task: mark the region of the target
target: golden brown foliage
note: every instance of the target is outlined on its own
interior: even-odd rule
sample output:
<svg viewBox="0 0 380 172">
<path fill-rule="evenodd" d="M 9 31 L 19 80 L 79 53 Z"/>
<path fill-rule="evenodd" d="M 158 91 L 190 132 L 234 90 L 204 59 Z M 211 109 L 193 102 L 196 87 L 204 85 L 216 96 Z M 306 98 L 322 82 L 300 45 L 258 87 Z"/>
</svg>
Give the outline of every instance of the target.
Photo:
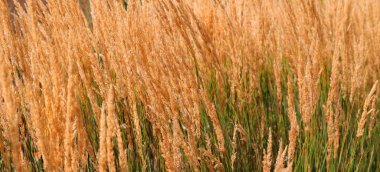
<svg viewBox="0 0 380 172">
<path fill-rule="evenodd" d="M 16 1 L 0 0 L 0 159 L 20 172 L 43 167 L 46 171 L 75 171 L 94 165 L 100 171 L 158 170 L 163 168 L 169 171 L 236 170 L 247 169 L 270 171 L 273 164 L 276 171 L 293 171 L 300 154 L 305 153 L 304 141 L 315 135 L 327 135 L 323 143 L 327 150 L 325 159 L 328 165 L 333 154 L 335 160 L 342 149 L 341 138 L 348 135 L 351 114 L 359 103 L 363 109 L 354 132 L 359 139 L 365 134 L 368 114 L 370 118 L 368 126 L 369 140 L 376 129 L 376 105 L 378 98 L 377 84 L 380 74 L 380 48 L 376 45 L 380 40 L 380 4 L 378 0 L 327 0 L 323 1 L 303 0 L 273 0 L 257 1 L 245 0 L 227 1 L 195 0 L 109 1 L 95 0 L 84 1 L 36 0 Z M 262 154 L 265 132 L 270 127 L 266 153 Z M 238 166 L 239 161 L 253 165 L 246 168 Z M 272 105 L 272 90 L 275 90 L 275 106 Z M 33 148 L 33 153 L 27 153 L 28 146 Z M 372 84 L 372 88 L 367 95 L 367 86 Z M 318 115 L 323 116 L 323 121 L 318 120 Z M 274 154 L 278 150 L 277 157 L 274 162 Z M 34 163 L 39 163 L 40 167 L 35 167 Z M 278 114 L 275 119 L 271 114 Z M 27 161 L 33 162 L 24 166 Z"/>
</svg>

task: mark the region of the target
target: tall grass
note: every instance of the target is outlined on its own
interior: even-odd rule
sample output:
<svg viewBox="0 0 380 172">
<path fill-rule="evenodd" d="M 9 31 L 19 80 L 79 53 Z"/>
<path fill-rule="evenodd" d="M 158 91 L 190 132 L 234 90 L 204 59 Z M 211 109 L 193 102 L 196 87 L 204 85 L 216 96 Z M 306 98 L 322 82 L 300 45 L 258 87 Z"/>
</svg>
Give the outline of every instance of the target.
<svg viewBox="0 0 380 172">
<path fill-rule="evenodd" d="M 306 0 L 241 0 L 229 1 L 197 0 L 111 1 L 94 0 L 86 1 L 32 0 L 20 1 L 0 0 L 0 170 L 5 171 L 356 171 L 378 171 L 380 167 L 379 89 L 380 69 L 380 2 L 376 0 L 326 0 L 322 1 Z"/>
</svg>

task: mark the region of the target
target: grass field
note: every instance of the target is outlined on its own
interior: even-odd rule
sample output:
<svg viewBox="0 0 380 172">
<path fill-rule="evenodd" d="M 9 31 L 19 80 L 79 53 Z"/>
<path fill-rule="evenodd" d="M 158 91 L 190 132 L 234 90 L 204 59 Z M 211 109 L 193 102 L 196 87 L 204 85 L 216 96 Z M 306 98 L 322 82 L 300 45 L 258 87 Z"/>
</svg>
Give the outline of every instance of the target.
<svg viewBox="0 0 380 172">
<path fill-rule="evenodd" d="M 281 172 L 286 171 L 380 171 L 380 124 L 379 120 L 380 38 L 380 0 L 134 0 L 30 0 L 22 1 L 0 0 L 0 171 L 243 171 Z"/>
</svg>

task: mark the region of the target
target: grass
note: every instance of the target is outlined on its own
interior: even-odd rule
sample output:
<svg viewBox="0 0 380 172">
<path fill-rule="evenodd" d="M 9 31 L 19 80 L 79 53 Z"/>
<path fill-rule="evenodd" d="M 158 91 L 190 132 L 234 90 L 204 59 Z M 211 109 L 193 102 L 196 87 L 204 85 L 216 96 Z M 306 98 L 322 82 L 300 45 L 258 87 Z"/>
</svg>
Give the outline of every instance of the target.
<svg viewBox="0 0 380 172">
<path fill-rule="evenodd" d="M 357 2 L 350 0 L 328 1 L 250 1 L 240 0 L 228 2 L 202 0 L 194 1 L 178 1 L 162 0 L 151 2 L 141 1 L 137 2 L 127 1 L 104 2 L 98 0 L 61 2 L 56 0 L 40 1 L 27 1 L 25 6 L 15 4 L 14 10 L 9 1 L 0 0 L 0 27 L 4 29 L 0 33 L 0 171 L 283 171 L 380 171 L 380 146 L 376 142 L 380 139 L 379 114 L 380 105 L 378 89 L 375 84 L 380 78 L 378 50 L 375 43 L 380 40 L 378 1 L 372 0 Z M 363 135 L 359 135 L 361 116 L 364 120 Z"/>
</svg>

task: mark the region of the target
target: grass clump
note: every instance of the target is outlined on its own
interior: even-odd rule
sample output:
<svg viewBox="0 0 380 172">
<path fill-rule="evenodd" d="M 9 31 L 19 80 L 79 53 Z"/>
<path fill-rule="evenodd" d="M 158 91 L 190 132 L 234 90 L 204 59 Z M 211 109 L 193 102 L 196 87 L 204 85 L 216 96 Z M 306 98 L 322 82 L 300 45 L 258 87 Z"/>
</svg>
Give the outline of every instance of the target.
<svg viewBox="0 0 380 172">
<path fill-rule="evenodd" d="M 375 0 L 327 0 L 323 1 L 301 0 L 237 1 L 187 0 L 128 1 L 72 0 L 67 1 L 51 0 L 0 0 L 0 90 L 0 170 L 5 171 L 273 171 L 374 171 L 380 170 L 379 121 L 379 108 L 380 50 L 375 44 L 380 41 L 380 3 Z"/>
</svg>

